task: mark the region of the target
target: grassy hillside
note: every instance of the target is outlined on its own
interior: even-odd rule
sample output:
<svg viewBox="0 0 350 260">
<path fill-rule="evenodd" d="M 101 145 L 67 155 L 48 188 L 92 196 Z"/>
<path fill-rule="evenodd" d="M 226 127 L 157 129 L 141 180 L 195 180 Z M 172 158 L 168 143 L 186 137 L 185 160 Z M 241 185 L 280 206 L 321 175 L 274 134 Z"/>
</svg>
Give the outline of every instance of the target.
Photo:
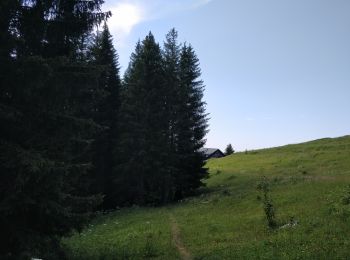
<svg viewBox="0 0 350 260">
<path fill-rule="evenodd" d="M 72 259 L 138 259 L 142 258 L 165 259 L 328 259 L 341 259 L 350 258 L 350 204 L 346 204 L 350 192 L 350 136 L 338 138 L 318 140 L 306 143 L 234 154 L 225 158 L 209 160 L 207 164 L 210 170 L 210 177 L 207 181 L 207 186 L 198 197 L 194 197 L 170 206 L 159 208 L 134 208 L 120 210 L 97 218 L 86 230 L 62 241 Z M 256 189 L 263 176 L 270 182 L 272 203 L 276 210 L 276 216 L 279 227 L 273 230 L 268 229 L 260 192 Z M 299 224 L 295 226 L 282 226 L 290 222 L 291 216 Z"/>
</svg>

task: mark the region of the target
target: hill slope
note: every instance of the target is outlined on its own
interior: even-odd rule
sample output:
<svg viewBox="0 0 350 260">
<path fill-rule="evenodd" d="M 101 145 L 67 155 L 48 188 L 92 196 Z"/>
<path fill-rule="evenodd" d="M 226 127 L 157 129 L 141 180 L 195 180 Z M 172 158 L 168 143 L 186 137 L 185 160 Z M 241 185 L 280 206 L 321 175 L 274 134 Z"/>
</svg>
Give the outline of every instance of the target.
<svg viewBox="0 0 350 260">
<path fill-rule="evenodd" d="M 300 144 L 234 154 L 225 158 L 209 160 L 207 164 L 210 170 L 210 177 L 207 181 L 207 187 L 200 196 L 187 199 L 176 204 L 160 208 L 133 208 L 120 210 L 97 218 L 86 230 L 62 241 L 72 259 L 138 259 L 142 258 L 165 259 L 297 259 L 342 259 L 350 257 L 350 205 L 345 203 L 348 195 L 350 201 L 350 158 L 350 136 L 332 139 L 328 138 Z M 257 185 L 261 180 L 264 175 L 270 182 L 272 203 L 276 211 L 276 216 L 279 228 L 272 230 L 267 227 L 264 211 Z M 292 217 L 298 224 L 292 227 L 287 226 L 281 227 L 289 222 Z"/>
</svg>

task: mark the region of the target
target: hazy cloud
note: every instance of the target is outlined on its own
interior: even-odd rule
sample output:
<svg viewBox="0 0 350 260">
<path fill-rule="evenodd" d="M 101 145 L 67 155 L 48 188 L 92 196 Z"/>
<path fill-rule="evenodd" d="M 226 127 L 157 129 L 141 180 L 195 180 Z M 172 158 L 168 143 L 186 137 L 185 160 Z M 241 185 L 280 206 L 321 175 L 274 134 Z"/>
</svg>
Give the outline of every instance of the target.
<svg viewBox="0 0 350 260">
<path fill-rule="evenodd" d="M 126 1 L 119 1 L 114 5 L 108 6 L 104 9 L 112 11 L 112 17 L 109 18 L 108 23 L 109 28 L 112 34 L 117 36 L 118 41 L 119 45 L 123 43 L 124 39 L 129 35 L 133 28 L 135 26 L 144 20 L 145 20 L 146 16 L 144 8 L 136 2 Z"/>
<path fill-rule="evenodd" d="M 207 4 L 213 0 L 170 0 L 172 1 L 164 0 L 121 0 L 119 1 L 110 1 L 104 5 L 104 11 L 110 10 L 112 13 L 112 17 L 108 21 L 108 25 L 112 34 L 116 36 L 119 44 L 123 44 L 124 40 L 131 32 L 134 27 L 135 26 L 143 22 L 150 20 L 159 19 L 176 13 L 195 9 Z"/>
</svg>

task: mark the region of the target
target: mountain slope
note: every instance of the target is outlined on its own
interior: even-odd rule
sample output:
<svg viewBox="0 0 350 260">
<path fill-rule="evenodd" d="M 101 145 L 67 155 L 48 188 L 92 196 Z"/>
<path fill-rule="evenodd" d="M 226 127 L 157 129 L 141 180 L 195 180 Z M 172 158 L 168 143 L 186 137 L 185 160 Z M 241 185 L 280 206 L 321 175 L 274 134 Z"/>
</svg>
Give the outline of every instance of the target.
<svg viewBox="0 0 350 260">
<path fill-rule="evenodd" d="M 210 177 L 207 181 L 207 186 L 200 195 L 175 204 L 159 208 L 137 208 L 123 209 L 97 218 L 86 230 L 62 241 L 71 259 L 116 259 L 121 258 L 138 259 L 142 258 L 165 259 L 184 259 L 177 245 L 176 239 L 193 259 L 322 259 L 349 258 L 350 234 L 350 205 L 345 202 L 348 195 L 350 201 L 350 136 L 332 139 L 328 138 L 295 145 L 237 153 L 227 157 L 209 160 L 207 164 L 210 170 Z M 278 226 L 274 231 L 268 228 L 261 199 L 262 195 L 257 186 L 265 175 L 270 185 L 270 196 L 275 209 Z M 176 223 L 176 234 L 174 234 L 172 223 Z M 292 218 L 296 226 L 289 225 Z"/>
</svg>

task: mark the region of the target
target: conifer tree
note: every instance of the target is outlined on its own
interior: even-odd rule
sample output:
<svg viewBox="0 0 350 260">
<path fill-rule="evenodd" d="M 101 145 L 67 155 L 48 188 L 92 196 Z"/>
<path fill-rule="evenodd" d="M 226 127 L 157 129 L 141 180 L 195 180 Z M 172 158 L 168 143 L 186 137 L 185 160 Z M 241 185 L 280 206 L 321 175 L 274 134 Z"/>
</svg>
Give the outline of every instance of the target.
<svg viewBox="0 0 350 260">
<path fill-rule="evenodd" d="M 207 115 L 205 112 L 205 103 L 203 100 L 203 94 L 204 88 L 203 83 L 200 79 L 201 73 L 199 65 L 199 61 L 192 47 L 185 44 L 181 49 L 180 60 L 180 83 L 179 92 L 181 104 L 179 105 L 177 129 L 177 151 L 181 163 L 179 166 L 180 175 L 177 179 L 176 190 L 176 198 L 178 199 L 193 193 L 199 187 L 203 185 L 201 180 L 207 176 L 207 169 L 204 168 L 205 160 L 204 155 L 198 150 L 204 146 L 205 142 L 204 138 L 207 132 Z"/>
<path fill-rule="evenodd" d="M 167 108 L 169 119 L 169 135 L 170 151 L 169 162 L 171 162 L 171 166 L 173 181 L 173 199 L 179 199 L 193 192 L 197 188 L 202 185 L 201 180 L 206 177 L 207 173 L 203 167 L 204 163 L 204 159 L 198 151 L 205 143 L 204 137 L 206 133 L 207 124 L 207 120 L 205 112 L 205 104 L 202 100 L 204 87 L 202 81 L 198 80 L 200 76 L 199 62 L 191 46 L 182 46 L 177 43 L 177 31 L 173 28 L 166 36 L 163 53 L 164 57 L 164 64 L 166 76 L 167 95 Z"/>
<path fill-rule="evenodd" d="M 204 86 L 199 79 L 200 75 L 199 62 L 191 46 L 186 45 L 182 47 L 177 43 L 177 32 L 173 29 L 167 34 L 162 54 L 151 33 L 145 40 L 137 43 L 135 51 L 131 57 L 131 61 L 124 77 L 124 88 L 120 113 L 120 138 L 117 146 L 118 152 L 118 165 L 116 175 L 117 188 L 121 187 L 117 196 L 122 204 L 132 203 L 141 204 L 159 204 L 182 198 L 192 193 L 203 184 L 201 180 L 206 177 L 207 171 L 204 167 L 204 156 L 198 151 L 205 143 L 204 137 L 207 130 L 207 116 L 205 112 L 205 104 L 202 100 Z"/>
<path fill-rule="evenodd" d="M 228 144 L 226 148 L 225 149 L 225 155 L 230 155 L 234 153 L 234 152 L 233 148 L 231 144 Z"/>
<path fill-rule="evenodd" d="M 166 112 L 164 108 L 165 101 L 165 91 L 163 61 L 159 45 L 155 41 L 154 36 L 150 33 L 142 42 L 137 44 L 134 54 L 132 55 L 130 64 L 125 77 L 125 81 L 121 111 L 121 134 L 118 146 L 119 151 L 118 156 L 119 162 L 116 182 L 120 188 L 120 198 L 124 198 L 123 203 L 152 204 L 164 203 L 167 191 L 164 184 L 167 180 L 169 172 L 167 164 L 168 124 Z"/>
<path fill-rule="evenodd" d="M 118 136 L 117 131 L 118 119 L 119 99 L 121 84 L 119 73 L 118 55 L 113 45 L 113 39 L 105 22 L 102 32 L 98 32 L 92 45 L 89 52 L 89 56 L 90 62 L 101 70 L 101 74 L 99 80 L 99 87 L 95 96 L 96 104 L 93 113 L 93 119 L 105 129 L 99 133 L 96 139 L 93 151 L 94 155 L 95 177 L 95 191 L 105 194 L 104 203 L 104 208 L 110 208 L 115 206 L 114 195 L 114 190 L 118 188 L 113 185 L 113 168 L 115 165 L 113 158 L 114 150 Z"/>
<path fill-rule="evenodd" d="M 7 38 L 6 45 L 1 45 L 0 55 L 7 58 L 1 61 L 1 69 L 8 68 L 1 71 L 0 80 L 0 227 L 0 258 L 26 259 L 36 256 L 52 260 L 59 246 L 59 237 L 82 225 L 92 208 L 100 199 L 95 196 L 90 196 L 83 186 L 87 174 L 91 168 L 89 154 L 91 139 L 100 127 L 83 113 L 93 103 L 89 94 L 97 85 L 98 76 L 90 65 L 76 59 L 79 40 L 107 15 L 100 12 L 101 0 L 88 1 L 78 0 L 50 0 L 44 1 L 26 0 L 0 1 L 0 12 L 5 15 L 0 24 L 1 32 L 0 39 Z"/>
<path fill-rule="evenodd" d="M 164 68 L 165 78 L 165 86 L 166 90 L 165 97 L 166 101 L 165 106 L 165 110 L 167 115 L 168 125 L 168 157 L 167 161 L 169 166 L 169 177 L 167 180 L 168 200 L 174 200 L 175 192 L 175 183 L 178 176 L 180 174 L 178 166 L 180 163 L 177 148 L 177 141 L 178 135 L 176 131 L 177 129 L 179 110 L 182 103 L 179 91 L 180 85 L 180 57 L 181 45 L 177 42 L 178 34 L 177 32 L 173 27 L 166 36 L 163 49 Z"/>
</svg>

